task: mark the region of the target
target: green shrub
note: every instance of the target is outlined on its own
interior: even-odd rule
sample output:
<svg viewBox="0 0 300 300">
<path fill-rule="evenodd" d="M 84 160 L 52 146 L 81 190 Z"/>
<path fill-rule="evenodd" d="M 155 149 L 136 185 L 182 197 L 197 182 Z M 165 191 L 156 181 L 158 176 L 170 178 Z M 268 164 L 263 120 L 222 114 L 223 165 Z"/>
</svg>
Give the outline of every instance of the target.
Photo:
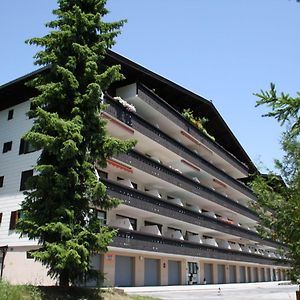
<svg viewBox="0 0 300 300">
<path fill-rule="evenodd" d="M 41 294 L 38 290 L 38 289 L 32 286 L 28 285 L 12 285 L 6 282 L 2 281 L 0 281 L 0 300 L 42 300 Z"/>
</svg>

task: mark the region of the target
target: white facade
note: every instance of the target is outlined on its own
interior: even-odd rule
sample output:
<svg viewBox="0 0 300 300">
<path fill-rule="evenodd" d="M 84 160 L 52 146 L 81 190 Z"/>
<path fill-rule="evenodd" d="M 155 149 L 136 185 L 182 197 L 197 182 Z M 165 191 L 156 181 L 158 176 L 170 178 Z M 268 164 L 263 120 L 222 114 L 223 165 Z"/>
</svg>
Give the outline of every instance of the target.
<svg viewBox="0 0 300 300">
<path fill-rule="evenodd" d="M 138 92 L 138 83 L 118 88 L 115 93 L 136 107 L 136 112 L 131 114 L 115 100 L 112 111 L 107 111 L 102 115 L 108 122 L 107 128 L 109 133 L 122 139 L 132 138 L 138 141 L 133 154 L 109 160 L 106 169 L 98 171 L 106 176 L 106 180 L 114 189 L 108 188 L 109 192 L 116 192 L 124 202 L 116 208 L 106 213 L 106 224 L 119 228 L 119 234 L 109 249 L 108 253 L 92 258 L 92 263 L 106 274 L 105 285 L 132 285 L 201 284 L 204 280 L 208 283 L 218 283 L 221 277 L 226 282 L 244 282 L 286 279 L 285 266 L 272 264 L 272 257 L 276 257 L 276 244 L 271 241 L 264 243 L 256 233 L 257 221 L 252 213 L 248 211 L 248 201 L 254 201 L 251 194 L 237 179 L 248 175 L 245 167 L 235 158 L 203 136 L 199 137 L 181 124 L 185 122 L 180 115 L 167 105 L 149 105 L 153 92 L 149 92 L 147 101 Z M 37 248 L 37 244 L 25 237 L 21 238 L 15 229 L 10 229 L 13 213 L 18 211 L 24 196 L 20 189 L 22 172 L 32 170 L 39 156 L 39 151 L 20 154 L 20 144 L 22 136 L 31 128 L 33 121 L 26 114 L 30 107 L 30 101 L 25 99 L 22 103 L 0 110 L 0 182 L 3 175 L 3 184 L 0 188 L 0 212 L 2 216 L 0 227 L 0 247 L 9 246 L 4 261 L 3 278 L 14 283 L 55 284 L 55 281 L 47 276 L 47 270 L 39 263 L 33 261 L 28 252 Z M 136 124 L 125 121 L 114 114 L 114 109 L 122 111 L 122 115 L 128 115 L 130 120 L 136 118 Z M 127 268 L 127 275 L 120 275 L 122 269 Z M 224 270 L 223 276 L 218 276 L 218 270 Z M 159 129 L 157 136 L 149 135 Z M 141 160 L 136 164 L 134 154 Z M 250 256 L 243 260 L 241 255 Z M 12 142 L 11 146 L 6 144 Z"/>
</svg>

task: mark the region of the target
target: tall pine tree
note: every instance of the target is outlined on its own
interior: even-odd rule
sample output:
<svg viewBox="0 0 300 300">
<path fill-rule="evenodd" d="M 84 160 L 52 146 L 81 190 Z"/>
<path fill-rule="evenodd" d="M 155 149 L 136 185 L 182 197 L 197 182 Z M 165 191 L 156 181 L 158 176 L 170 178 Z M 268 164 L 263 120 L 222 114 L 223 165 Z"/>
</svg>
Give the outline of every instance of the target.
<svg viewBox="0 0 300 300">
<path fill-rule="evenodd" d="M 115 233 L 101 224 L 90 207 L 108 209 L 117 205 L 117 201 L 108 197 L 105 185 L 97 180 L 94 167 L 96 163 L 105 168 L 107 158 L 126 151 L 135 145 L 133 141 L 124 142 L 108 136 L 105 129 L 105 122 L 101 117 L 101 112 L 104 108 L 101 99 L 112 82 L 124 78 L 120 73 L 120 66 L 108 66 L 104 64 L 106 50 L 112 47 L 114 40 L 119 33 L 124 21 L 109 23 L 103 21 L 103 17 L 108 13 L 105 0 L 58 0 L 58 9 L 52 11 L 57 18 L 45 25 L 51 29 L 50 33 L 40 38 L 33 38 L 26 42 L 40 46 L 44 49 L 35 54 L 35 64 L 42 66 L 49 65 L 51 71 L 34 79 L 30 84 L 38 91 L 38 95 L 32 99 L 32 108 L 28 115 L 35 118 L 33 127 L 25 136 L 26 140 L 42 151 L 35 168 L 36 174 L 28 183 L 29 189 L 21 206 L 22 217 L 18 224 L 18 228 L 21 233 L 38 242 L 41 248 L 33 254 L 35 259 L 48 267 L 50 276 L 59 279 L 60 285 L 66 286 L 75 281 L 82 273 L 91 271 L 89 260 L 92 253 L 105 251 Z"/>
</svg>

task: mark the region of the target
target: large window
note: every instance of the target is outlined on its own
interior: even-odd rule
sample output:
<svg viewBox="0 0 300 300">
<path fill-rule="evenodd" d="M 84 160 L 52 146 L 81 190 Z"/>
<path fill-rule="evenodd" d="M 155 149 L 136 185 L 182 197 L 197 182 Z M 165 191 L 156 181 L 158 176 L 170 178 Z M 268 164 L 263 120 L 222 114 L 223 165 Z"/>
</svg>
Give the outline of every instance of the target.
<svg viewBox="0 0 300 300">
<path fill-rule="evenodd" d="M 3 187 L 4 181 L 4 176 L 0 176 L 0 188 Z"/>
<path fill-rule="evenodd" d="M 36 151 L 37 150 L 32 144 L 27 141 L 26 141 L 23 139 L 21 139 L 20 144 L 19 150 L 19 154 L 24 154 Z"/>
<path fill-rule="evenodd" d="M 27 171 L 23 171 L 21 175 L 20 187 L 20 191 L 26 190 L 27 189 L 26 184 L 26 183 L 28 179 L 29 178 L 33 176 L 33 170 L 25 170 Z"/>
<path fill-rule="evenodd" d="M 11 151 L 12 147 L 12 141 L 8 141 L 10 142 L 5 142 L 3 145 L 3 153 L 5 153 L 9 151 Z"/>
<path fill-rule="evenodd" d="M 96 218 L 101 221 L 99 222 L 103 225 L 105 225 L 107 220 L 106 219 L 107 215 L 105 211 L 94 209 L 94 213 Z"/>
<path fill-rule="evenodd" d="M 14 119 L 13 118 L 14 110 L 12 109 L 8 111 L 8 120 Z"/>
<path fill-rule="evenodd" d="M 16 227 L 17 222 L 21 217 L 21 210 L 16 210 L 18 211 L 12 211 L 11 214 L 10 221 L 9 230 L 13 230 L 17 228 Z"/>
</svg>

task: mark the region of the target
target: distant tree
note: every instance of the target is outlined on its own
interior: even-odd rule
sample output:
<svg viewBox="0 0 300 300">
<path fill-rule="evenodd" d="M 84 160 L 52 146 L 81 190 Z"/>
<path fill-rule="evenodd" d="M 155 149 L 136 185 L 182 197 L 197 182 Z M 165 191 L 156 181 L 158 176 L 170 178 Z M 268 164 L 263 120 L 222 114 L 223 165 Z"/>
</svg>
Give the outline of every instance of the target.
<svg viewBox="0 0 300 300">
<path fill-rule="evenodd" d="M 262 234 L 267 236 L 284 242 L 288 249 L 287 254 L 293 267 L 292 274 L 294 279 L 299 278 L 300 274 L 300 144 L 299 140 L 300 132 L 300 117 L 299 113 L 300 105 L 300 96 L 298 92 L 297 97 L 292 97 L 284 93 L 278 94 L 275 89 L 275 85 L 271 84 L 270 91 L 266 92 L 262 91 L 258 94 L 256 94 L 259 98 L 256 105 L 266 105 L 272 109 L 264 116 L 276 118 L 282 125 L 287 125 L 286 129 L 281 139 L 282 148 L 284 152 L 284 156 L 282 160 L 275 160 L 275 166 L 280 175 L 270 173 L 268 176 L 258 176 L 252 184 L 252 186 L 258 198 L 256 208 L 263 220 L 260 230 Z"/>
<path fill-rule="evenodd" d="M 124 78 L 120 73 L 120 66 L 108 66 L 104 64 L 106 50 L 112 47 L 115 38 L 119 33 L 125 20 L 109 23 L 103 22 L 103 17 L 108 13 L 105 0 L 58 0 L 58 9 L 52 11 L 57 18 L 46 25 L 53 30 L 42 38 L 32 38 L 26 42 L 44 48 L 35 55 L 35 64 L 42 66 L 49 65 L 50 71 L 34 79 L 30 84 L 38 91 L 38 95 L 32 99 L 32 108 L 28 114 L 35 118 L 33 128 L 24 136 L 27 141 L 42 151 L 35 168 L 37 174 L 28 181 L 28 190 L 21 206 L 22 216 L 18 224 L 18 231 L 39 243 L 40 249 L 33 253 L 34 258 L 48 267 L 50 276 L 59 279 L 59 284 L 65 286 L 75 282 L 81 274 L 92 271 L 89 260 L 92 253 L 107 252 L 107 246 L 111 242 L 115 232 L 100 223 L 92 208 L 109 209 L 117 205 L 118 201 L 107 196 L 105 185 L 97 180 L 95 164 L 105 168 L 107 158 L 126 151 L 134 146 L 134 141 L 124 142 L 107 135 L 104 121 L 101 116 L 103 95 L 112 82 Z"/>
</svg>

